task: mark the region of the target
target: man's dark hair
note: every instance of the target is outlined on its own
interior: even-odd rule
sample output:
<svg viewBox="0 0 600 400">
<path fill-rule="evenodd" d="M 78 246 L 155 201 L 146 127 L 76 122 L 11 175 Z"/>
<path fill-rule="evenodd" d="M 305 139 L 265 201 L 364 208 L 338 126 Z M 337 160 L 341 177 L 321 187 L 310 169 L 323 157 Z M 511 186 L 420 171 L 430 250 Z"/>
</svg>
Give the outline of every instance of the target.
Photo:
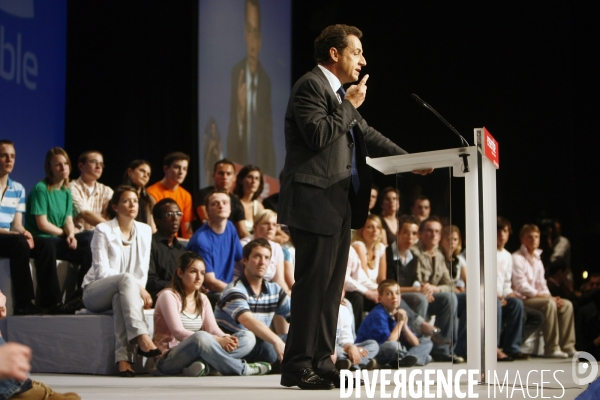
<svg viewBox="0 0 600 400">
<path fill-rule="evenodd" d="M 413 198 L 411 204 L 411 208 L 414 207 L 416 202 L 418 201 L 422 201 L 426 200 L 430 202 L 431 203 L 430 199 L 427 196 L 423 195 L 418 195 L 414 197 Z"/>
<path fill-rule="evenodd" d="M 249 259 L 250 255 L 251 254 L 253 249 L 257 247 L 263 247 L 268 249 L 271 253 L 272 255 L 272 249 L 270 244 L 267 239 L 262 238 L 258 238 L 253 240 L 246 244 L 243 248 L 243 258 L 248 259 Z"/>
<path fill-rule="evenodd" d="M 213 170 L 213 174 L 216 172 L 217 168 L 220 164 L 224 164 L 232 166 L 233 167 L 235 173 L 235 164 L 230 160 L 226 158 L 219 160 L 216 162 L 215 162 Z"/>
<path fill-rule="evenodd" d="M 166 155 L 163 160 L 163 166 L 170 167 L 174 162 L 182 160 L 188 161 L 189 164 L 190 159 L 189 155 L 186 154 L 182 152 L 171 152 Z"/>
<path fill-rule="evenodd" d="M 178 204 L 177 203 L 174 199 L 170 198 L 164 198 L 155 204 L 152 210 L 152 214 L 155 221 L 160 220 L 164 217 L 164 213 L 163 208 L 164 206 L 174 204 L 179 208 Z"/>
<path fill-rule="evenodd" d="M 404 224 L 414 224 L 418 226 L 420 225 L 419 222 L 416 217 L 415 217 L 411 214 L 404 214 L 399 217 L 398 224 L 397 234 L 399 234 Z"/>
<path fill-rule="evenodd" d="M 419 228 L 419 232 L 421 232 L 423 231 L 426 224 L 430 222 L 436 222 L 440 224 L 441 225 L 443 225 L 439 217 L 434 215 L 426 219 L 420 224 Z"/>
<path fill-rule="evenodd" d="M 213 189 L 209 191 L 204 198 L 203 204 L 208 208 L 209 204 L 209 201 L 210 197 L 217 193 L 222 193 L 227 195 L 230 197 L 231 197 L 231 195 L 224 190 L 214 189 Z M 230 202 L 231 202 L 231 198 L 230 198 Z"/>
<path fill-rule="evenodd" d="M 498 216 L 497 219 L 497 231 L 503 230 L 504 228 L 508 227 L 509 233 L 513 233 L 511 224 L 509 220 L 501 216 Z"/>
<path fill-rule="evenodd" d="M 96 150 L 90 150 L 82 153 L 80 155 L 78 159 L 78 163 L 85 164 L 87 161 L 90 154 L 95 153 L 99 154 L 102 156 L 103 156 L 101 152 Z"/>
<path fill-rule="evenodd" d="M 357 27 L 341 24 L 327 26 L 314 41 L 314 57 L 317 63 L 325 64 L 330 60 L 330 49 L 333 47 L 337 49 L 340 53 L 349 45 L 348 36 L 353 35 L 360 39 L 362 37 L 362 33 Z"/>
<path fill-rule="evenodd" d="M 246 0 L 245 5 L 245 23 L 247 22 L 248 16 L 248 8 L 251 4 L 253 6 L 257 9 L 258 19 L 258 29 L 260 33 L 261 27 L 261 13 L 259 0 Z"/>
<path fill-rule="evenodd" d="M 10 145 L 14 147 L 14 142 L 10 140 L 6 139 L 0 139 L 0 145 Z"/>
</svg>

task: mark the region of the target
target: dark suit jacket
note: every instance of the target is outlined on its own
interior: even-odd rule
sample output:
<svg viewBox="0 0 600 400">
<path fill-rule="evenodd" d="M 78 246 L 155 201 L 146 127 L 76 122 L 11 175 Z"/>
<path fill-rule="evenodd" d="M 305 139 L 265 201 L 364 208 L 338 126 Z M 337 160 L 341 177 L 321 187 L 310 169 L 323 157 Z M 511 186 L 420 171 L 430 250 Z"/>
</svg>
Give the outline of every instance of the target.
<svg viewBox="0 0 600 400">
<path fill-rule="evenodd" d="M 340 229 L 349 204 L 352 210 L 352 228 L 358 229 L 364 225 L 367 217 L 371 186 L 370 168 L 366 164 L 366 156 L 375 157 L 407 153 L 366 123 L 358 111 L 349 101 L 345 100 L 340 104 L 324 73 L 317 66 L 297 81 L 292 90 L 285 117 L 286 158 L 278 208 L 279 222 L 300 229 L 320 234 L 331 235 Z M 356 146 L 357 167 L 360 179 L 360 190 L 356 194 L 351 186 L 351 167 L 353 146 Z M 354 132 L 356 143 L 352 143 L 351 127 Z"/>
<path fill-rule="evenodd" d="M 257 68 L 258 80 L 256 106 L 257 106 L 256 135 L 255 160 L 255 164 L 261 168 L 262 172 L 271 176 L 276 177 L 277 176 L 272 124 L 271 95 L 271 87 L 270 80 L 260 62 Z M 237 115 L 238 107 L 237 94 L 238 82 L 240 71 L 245 70 L 246 66 L 246 58 L 234 66 L 232 70 L 231 86 L 230 117 L 227 141 L 227 157 L 233 161 L 243 165 L 249 164 L 249 158 L 250 150 L 244 135 L 240 138 Z M 246 120 L 243 121 L 244 130 L 246 126 Z"/>
</svg>

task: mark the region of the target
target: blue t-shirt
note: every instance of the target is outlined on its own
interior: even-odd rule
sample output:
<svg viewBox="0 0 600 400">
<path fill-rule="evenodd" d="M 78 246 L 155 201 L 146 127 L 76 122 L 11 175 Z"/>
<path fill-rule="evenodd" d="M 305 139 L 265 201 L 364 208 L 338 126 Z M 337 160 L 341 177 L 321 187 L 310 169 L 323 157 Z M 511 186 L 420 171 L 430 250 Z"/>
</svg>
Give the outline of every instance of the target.
<svg viewBox="0 0 600 400">
<path fill-rule="evenodd" d="M 234 270 L 234 262 L 242 260 L 242 248 L 235 227 L 231 221 L 227 221 L 226 229 L 223 233 L 218 234 L 213 231 L 208 224 L 202 225 L 194 234 L 191 238 L 186 249 L 195 252 L 201 255 L 204 259 L 206 267 L 206 273 L 214 273 L 216 278 L 226 283 L 232 282 Z"/>
<path fill-rule="evenodd" d="M 0 203 L 0 229 L 10 230 L 16 211 L 24 215 L 26 210 L 25 206 L 26 202 L 25 188 L 21 184 L 8 178 L 7 183 L 7 187 L 4 194 L 0 193 L 1 200 Z"/>
<path fill-rule="evenodd" d="M 377 341 L 379 345 L 385 343 L 388 339 L 392 331 L 396 325 L 396 321 L 385 309 L 382 304 L 379 304 L 372 309 L 360 325 L 355 342 L 356 343 L 360 343 L 370 339 Z M 401 334 L 400 342 L 403 342 L 402 338 L 404 334 Z"/>
</svg>

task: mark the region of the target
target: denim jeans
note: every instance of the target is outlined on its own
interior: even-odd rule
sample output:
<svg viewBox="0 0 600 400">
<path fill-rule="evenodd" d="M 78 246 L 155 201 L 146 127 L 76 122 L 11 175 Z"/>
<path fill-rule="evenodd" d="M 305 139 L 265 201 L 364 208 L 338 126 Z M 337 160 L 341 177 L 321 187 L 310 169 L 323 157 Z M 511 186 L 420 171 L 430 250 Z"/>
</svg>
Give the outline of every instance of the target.
<svg viewBox="0 0 600 400">
<path fill-rule="evenodd" d="M 450 341 L 456 341 L 457 335 L 457 297 L 455 293 L 440 292 L 438 293 L 433 293 L 434 301 L 428 304 L 428 315 L 436 315 L 436 320 L 435 325 L 440 328 L 442 337 Z M 450 355 L 452 352 L 451 345 L 447 344 L 441 344 L 439 345 L 434 345 L 433 349 L 431 353 L 437 355 Z"/>
<path fill-rule="evenodd" d="M 418 360 L 416 365 L 422 366 L 427 364 L 432 360 L 430 353 L 433 347 L 433 344 L 431 340 L 427 338 L 419 338 L 420 345 L 414 346 L 407 350 L 407 349 L 403 344 L 398 341 L 387 341 L 379 346 L 379 352 L 375 358 L 379 364 L 383 365 L 388 364 L 393 367 L 397 362 L 398 360 L 410 355 L 415 356 Z"/>
<path fill-rule="evenodd" d="M 279 359 L 277 354 L 274 349 L 273 345 L 259 338 L 256 338 L 256 343 L 254 347 L 250 353 L 244 358 L 249 362 L 256 362 L 260 361 L 267 362 L 271 364 L 275 362 Z M 287 335 L 278 335 L 285 343 L 287 339 Z"/>
<path fill-rule="evenodd" d="M 180 375 L 183 369 L 187 367 L 196 361 L 201 361 L 207 364 L 212 368 L 224 375 L 247 375 L 247 363 L 240 359 L 250 352 L 255 345 L 256 341 L 254 334 L 249 331 L 241 331 L 234 334 L 238 339 L 238 348 L 229 353 L 223 349 L 214 337 L 210 333 L 203 331 L 198 331 L 181 342 L 176 346 L 168 351 L 164 356 L 157 361 L 156 365 L 159 371 L 168 375 Z"/>
<path fill-rule="evenodd" d="M 7 400 L 12 396 L 16 394 L 24 392 L 32 388 L 31 381 L 32 380 L 28 379 L 22 382 L 17 381 L 13 379 L 0 379 L 0 400 Z M 4 339 L 0 335 L 0 347 L 6 343 Z"/>
<path fill-rule="evenodd" d="M 378 343 L 374 340 L 366 340 L 363 342 L 354 344 L 358 347 L 361 347 L 367 350 L 367 355 L 362 357 L 359 365 L 353 364 L 353 367 L 356 368 L 361 369 L 365 367 L 367 363 L 377 355 L 379 351 L 379 347 Z M 337 360 L 343 360 L 348 359 L 348 354 L 342 348 L 342 347 L 336 344 L 337 354 Z"/>
</svg>

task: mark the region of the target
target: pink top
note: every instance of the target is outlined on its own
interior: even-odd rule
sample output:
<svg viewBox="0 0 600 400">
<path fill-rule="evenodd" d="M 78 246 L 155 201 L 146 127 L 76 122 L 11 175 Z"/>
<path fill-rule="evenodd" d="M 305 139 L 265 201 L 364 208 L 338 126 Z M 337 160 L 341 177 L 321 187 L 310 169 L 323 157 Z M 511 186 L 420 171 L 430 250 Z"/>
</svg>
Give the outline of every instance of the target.
<svg viewBox="0 0 600 400">
<path fill-rule="evenodd" d="M 158 295 L 154 313 L 154 330 L 153 341 L 157 347 L 164 351 L 175 346 L 195 332 L 184 329 L 181 321 L 182 303 L 180 296 L 170 289 L 164 289 Z M 219 337 L 225 336 L 225 334 L 217 325 L 211 305 L 206 295 L 201 294 L 202 302 L 202 330 Z"/>
<path fill-rule="evenodd" d="M 526 247 L 523 244 L 520 249 L 513 254 L 513 266 L 512 283 L 514 292 L 521 298 L 525 299 L 534 297 L 539 294 L 545 294 L 550 295 L 546 280 L 544 276 L 545 272 L 543 264 L 540 257 L 542 250 L 536 248 L 533 258 L 529 253 Z"/>
</svg>

